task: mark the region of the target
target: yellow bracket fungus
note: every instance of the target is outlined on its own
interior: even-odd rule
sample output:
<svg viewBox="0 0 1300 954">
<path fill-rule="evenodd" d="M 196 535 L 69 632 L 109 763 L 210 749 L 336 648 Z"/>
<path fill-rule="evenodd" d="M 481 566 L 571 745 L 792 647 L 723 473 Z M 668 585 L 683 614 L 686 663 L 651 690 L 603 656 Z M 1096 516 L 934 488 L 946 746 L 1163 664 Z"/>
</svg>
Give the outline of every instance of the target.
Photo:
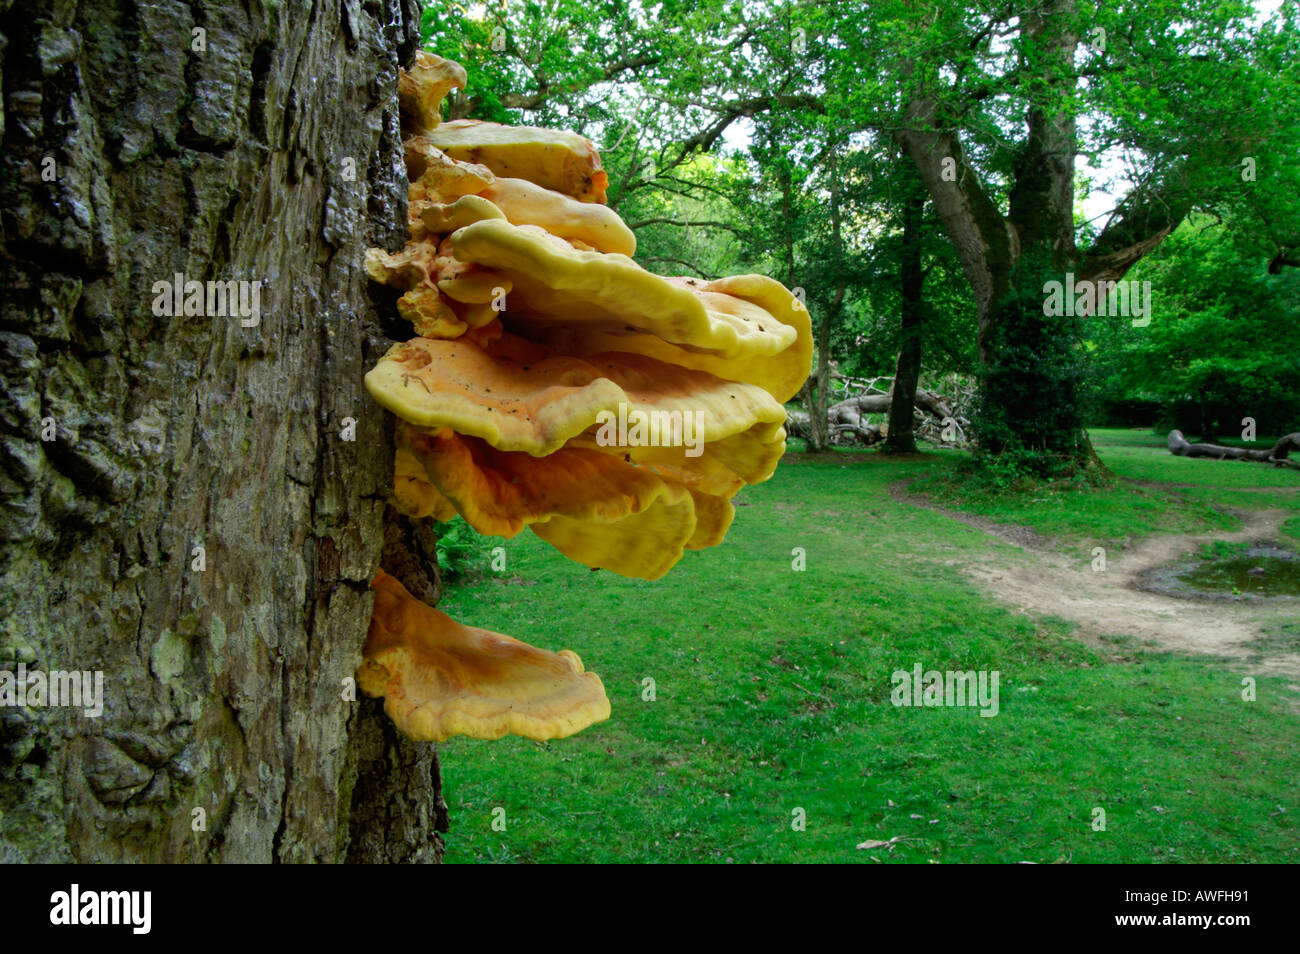
<svg viewBox="0 0 1300 954">
<path fill-rule="evenodd" d="M 770 316 L 749 302 L 721 311 L 709 308 L 696 289 L 670 282 L 640 267 L 625 255 L 578 251 L 564 243 L 548 242 L 535 231 L 499 220 L 481 221 L 453 233 L 448 244 L 457 258 L 500 271 L 515 282 L 509 312 L 524 329 L 571 324 L 605 332 L 650 334 L 689 350 L 711 352 L 725 358 L 779 354 L 796 342 L 797 329 Z"/>
<path fill-rule="evenodd" d="M 414 326 L 415 338 L 395 344 L 365 377 L 369 394 L 397 416 L 393 505 L 407 517 L 445 521 L 458 514 L 480 533 L 510 538 L 527 528 L 579 564 L 649 580 L 661 578 L 689 551 L 721 544 L 736 514 L 730 499 L 744 486 L 770 478 L 785 448 L 784 402 L 798 391 L 810 370 L 812 343 L 808 312 L 787 288 L 761 275 L 744 275 L 712 281 L 656 276 L 635 263 L 636 236 L 604 202 L 608 181 L 592 143 L 573 133 L 464 120 L 441 123 L 441 98 L 465 79 L 457 64 L 423 53 L 399 84 L 410 191 L 410 241 L 400 253 L 371 249 L 364 260 L 368 275 L 403 292 L 396 309 Z M 384 697 L 386 713 L 411 738 L 439 741 L 457 733 L 491 739 L 510 733 L 540 740 L 568 735 L 609 716 L 602 684 L 571 652 L 548 653 L 504 636 L 461 625 L 413 597 L 381 569 L 374 580 L 375 606 L 358 682 L 366 693 Z"/>
<path fill-rule="evenodd" d="M 762 432 L 772 436 L 785 421 L 785 409 L 761 389 L 633 354 L 608 353 L 583 359 L 551 353 L 548 349 L 507 333 L 485 347 L 465 338 L 444 342 L 420 337 L 393 347 L 365 377 L 370 395 L 404 420 L 425 428 L 449 427 L 459 433 L 480 437 L 498 449 L 524 451 L 538 458 L 550 454 L 609 414 L 644 415 L 647 420 L 666 419 L 682 423 L 683 438 L 704 446 L 750 430 L 757 424 L 770 425 Z"/>
<path fill-rule="evenodd" d="M 487 199 L 477 195 L 465 195 L 450 204 L 432 203 L 424 207 L 421 216 L 423 223 L 429 232 L 441 234 L 449 233 L 479 221 L 490 219 L 504 219 L 505 215 L 497 206 Z"/>
<path fill-rule="evenodd" d="M 576 133 L 523 126 L 505 126 L 496 123 L 465 119 L 441 124 L 428 135 L 434 145 L 452 159 L 484 165 L 497 176 L 527 180 L 542 187 L 585 202 L 605 203 L 608 178 L 602 168 L 597 151 L 590 141 Z"/>
<path fill-rule="evenodd" d="M 577 201 L 523 179 L 498 178 L 478 194 L 491 201 L 511 224 L 537 226 L 552 234 L 571 241 L 576 240 L 599 252 L 634 255 L 636 247 L 636 238 L 617 213 L 601 204 Z"/>
<path fill-rule="evenodd" d="M 380 569 L 371 584 L 376 597 L 357 685 L 369 696 L 384 698 L 384 710 L 402 732 L 417 741 L 443 741 L 454 734 L 493 740 L 510 733 L 539 741 L 566 737 L 610 716 L 610 707 L 600 677 L 585 671 L 580 658 L 569 650 L 551 653 L 508 636 L 461 624 L 415 598 L 395 579 Z"/>
<path fill-rule="evenodd" d="M 412 69 L 400 71 L 398 84 L 399 104 L 403 115 L 408 118 L 416 129 L 432 129 L 439 125 L 441 118 L 441 104 L 445 96 L 453 88 L 464 89 L 467 81 L 467 74 L 463 67 L 456 63 L 425 51 L 417 51 Z"/>
</svg>

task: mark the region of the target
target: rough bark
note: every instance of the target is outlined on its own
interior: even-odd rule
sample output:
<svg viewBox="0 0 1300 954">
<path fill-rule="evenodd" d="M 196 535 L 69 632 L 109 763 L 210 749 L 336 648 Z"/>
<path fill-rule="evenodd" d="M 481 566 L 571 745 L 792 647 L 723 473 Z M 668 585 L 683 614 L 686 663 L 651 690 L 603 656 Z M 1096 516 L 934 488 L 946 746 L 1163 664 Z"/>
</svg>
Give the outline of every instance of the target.
<svg viewBox="0 0 1300 954">
<path fill-rule="evenodd" d="M 1300 462 L 1288 459 L 1291 450 L 1300 451 L 1300 431 L 1282 437 L 1268 450 L 1236 448 L 1206 443 L 1189 443 L 1180 430 L 1172 430 L 1168 438 L 1168 446 L 1171 453 L 1177 456 L 1226 460 L 1242 460 L 1272 463 L 1276 465 L 1300 468 Z"/>
<path fill-rule="evenodd" d="M 375 702 L 344 702 L 343 686 L 360 662 L 391 479 L 391 426 L 363 389 L 362 374 L 386 345 L 360 262 L 366 245 L 402 245 L 406 188 L 395 93 L 398 64 L 414 54 L 419 16 L 413 0 L 301 5 L 289 3 L 0 0 L 4 87 L 0 257 L 0 541 L 0 666 L 104 671 L 104 713 L 93 719 L 72 708 L 0 708 L 0 854 L 9 861 L 229 861 L 436 860 L 444 821 L 434 749 L 395 738 Z M 154 315 L 152 284 L 181 272 L 189 279 L 263 281 L 260 323 L 244 328 L 239 318 Z M 194 547 L 205 547 L 205 569 L 194 569 Z M 355 440 L 344 439 L 345 418 L 355 419 Z M 53 420 L 54 440 L 42 440 L 42 422 Z M 201 807 L 207 830 L 193 830 Z"/>
</svg>

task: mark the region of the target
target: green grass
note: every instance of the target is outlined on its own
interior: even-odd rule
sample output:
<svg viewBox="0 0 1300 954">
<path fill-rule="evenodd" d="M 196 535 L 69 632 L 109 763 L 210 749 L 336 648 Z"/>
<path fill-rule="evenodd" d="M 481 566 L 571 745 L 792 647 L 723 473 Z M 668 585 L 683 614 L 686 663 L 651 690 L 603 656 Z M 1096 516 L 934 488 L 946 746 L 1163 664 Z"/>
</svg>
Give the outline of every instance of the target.
<svg viewBox="0 0 1300 954">
<path fill-rule="evenodd" d="M 1241 525 L 1232 510 L 1300 509 L 1300 472 L 1248 462 L 1190 459 L 1169 455 L 1164 439 L 1146 430 L 1091 430 L 1092 443 L 1116 478 L 1113 485 L 1096 490 L 1068 482 L 1032 485 L 1019 492 L 994 493 L 961 473 L 943 469 L 917 480 L 911 487 L 944 505 L 999 522 L 1026 526 L 1076 549 L 1085 550 L 1093 545 L 1114 546 L 1154 533 L 1178 533 L 1233 530 Z"/>
<path fill-rule="evenodd" d="M 1070 639 L 1065 621 L 1024 618 L 991 601 L 962 576 L 960 563 L 1011 549 L 948 516 L 891 500 L 889 487 L 903 480 L 943 489 L 961 455 L 947 452 L 897 461 L 871 452 L 843 452 L 816 459 L 789 453 L 772 481 L 741 492 L 735 523 L 722 547 L 688 554 L 666 578 L 649 584 L 572 564 L 528 532 L 506 542 L 508 573 L 468 577 L 449 591 L 440 608 L 466 623 L 504 632 L 550 649 L 571 648 L 606 682 L 613 717 L 573 737 L 552 742 L 451 740 L 439 747 L 449 811 L 448 862 L 770 861 L 775 862 L 1035 862 L 1298 861 L 1300 834 L 1292 824 L 1300 782 L 1295 695 L 1279 681 L 1260 677 L 1258 702 L 1241 701 L 1241 675 L 1217 660 L 1145 653 L 1121 637 L 1102 653 Z M 945 502 L 1076 541 L 1176 530 L 1224 528 L 1233 522 L 1214 508 L 1245 494 L 1193 500 L 1122 482 L 1105 489 L 1057 489 L 1027 497 Z M 987 669 L 1001 672 L 999 715 L 986 719 L 974 708 L 904 708 L 890 704 L 891 672 L 917 664 L 926 669 Z M 1186 465 L 1229 471 L 1249 466 L 1171 459 L 1161 443 L 1094 434 L 1106 463 L 1215 490 L 1214 475 Z M 894 849 L 859 851 L 857 843 L 899 836 Z M 484 538 L 478 564 L 486 570 L 496 539 Z M 1106 810 L 1107 831 L 1092 830 L 1093 809 Z M 806 552 L 806 571 L 791 569 L 796 546 Z M 506 831 L 492 830 L 495 808 L 504 808 Z M 806 814 L 806 831 L 792 830 L 796 808 Z M 655 700 L 644 701 L 645 679 L 654 679 Z"/>
<path fill-rule="evenodd" d="M 1293 469 L 1277 467 L 1249 461 L 1223 461 L 1178 457 L 1168 453 L 1166 437 L 1144 429 L 1093 429 L 1089 433 L 1107 465 L 1118 476 L 1132 480 L 1146 480 L 1167 483 L 1184 483 L 1219 489 L 1287 488 L 1293 490 L 1300 486 L 1300 472 Z M 1266 449 L 1275 443 L 1275 437 L 1262 437 L 1250 444 L 1228 439 L 1219 442 L 1226 446 Z"/>
<path fill-rule="evenodd" d="M 1249 542 L 1214 541 L 1200 546 L 1198 558 L 1203 561 L 1228 560 L 1245 556 L 1251 545 Z"/>
</svg>

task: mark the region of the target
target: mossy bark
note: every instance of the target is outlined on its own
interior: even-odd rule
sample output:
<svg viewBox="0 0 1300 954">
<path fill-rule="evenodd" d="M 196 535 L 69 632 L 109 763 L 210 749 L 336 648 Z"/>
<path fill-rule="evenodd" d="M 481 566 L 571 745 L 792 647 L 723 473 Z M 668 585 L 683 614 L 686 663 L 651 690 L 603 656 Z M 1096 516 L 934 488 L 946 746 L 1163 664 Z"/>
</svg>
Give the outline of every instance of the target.
<svg viewBox="0 0 1300 954">
<path fill-rule="evenodd" d="M 103 671 L 104 711 L 97 719 L 69 707 L 0 707 L 0 861 L 431 861 L 440 859 L 444 822 L 435 749 L 396 738 L 376 702 L 344 699 L 365 637 L 391 479 L 391 426 L 363 389 L 362 375 L 387 345 L 360 262 L 367 245 L 400 247 L 405 237 L 406 182 L 395 93 L 398 69 L 417 45 L 418 11 L 413 0 L 342 0 L 338 4 L 0 0 L 0 66 L 3 70 L 0 276 L 0 668 Z M 216 315 L 157 315 L 154 282 L 185 279 L 261 281 L 259 321 Z"/>
</svg>

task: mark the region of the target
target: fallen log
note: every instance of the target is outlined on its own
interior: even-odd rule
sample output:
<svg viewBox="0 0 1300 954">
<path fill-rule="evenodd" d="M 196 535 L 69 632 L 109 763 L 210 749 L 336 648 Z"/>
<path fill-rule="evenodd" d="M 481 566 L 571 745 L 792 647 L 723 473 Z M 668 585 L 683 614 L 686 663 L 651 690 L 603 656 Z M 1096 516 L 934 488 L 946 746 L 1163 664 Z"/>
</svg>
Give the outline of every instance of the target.
<svg viewBox="0 0 1300 954">
<path fill-rule="evenodd" d="M 1224 460 L 1243 460 L 1272 463 L 1276 466 L 1286 466 L 1300 469 L 1300 461 L 1290 460 L 1289 455 L 1292 450 L 1300 451 L 1300 432 L 1291 433 L 1281 438 L 1268 450 L 1258 450 L 1228 447 L 1214 444 L 1188 442 L 1180 430 L 1172 430 L 1168 437 L 1168 446 L 1171 453 L 1178 456 Z"/>
<path fill-rule="evenodd" d="M 869 424 L 864 417 L 867 413 L 881 413 L 871 409 L 883 399 L 884 403 L 883 410 L 887 411 L 889 403 L 889 395 L 863 395 L 859 397 L 838 403 L 828 409 L 828 420 L 833 434 L 838 435 L 852 433 L 866 446 L 871 446 L 882 441 L 885 435 L 879 427 Z"/>
<path fill-rule="evenodd" d="M 888 413 L 892 402 L 892 387 L 887 394 L 865 394 L 839 402 L 828 409 L 828 416 L 832 432 L 836 434 L 854 433 L 865 446 L 871 446 L 885 439 L 888 433 L 887 428 L 871 424 L 865 421 L 864 415 Z M 934 393 L 917 388 L 913 407 L 937 418 L 941 425 L 954 418 L 947 405 Z"/>
<path fill-rule="evenodd" d="M 888 435 L 888 425 L 872 425 L 865 419 L 868 414 L 888 414 L 892 400 L 892 386 L 889 392 L 867 393 L 838 402 L 827 409 L 828 424 L 833 437 L 853 436 L 865 446 L 871 446 L 884 440 Z M 949 405 L 934 392 L 918 388 L 914 403 L 914 411 L 920 420 L 926 414 L 932 416 L 937 427 L 947 428 L 951 425 L 957 435 L 962 435 L 961 427 L 967 422 L 953 413 Z M 810 427 L 808 412 L 800 410 L 790 410 L 785 428 L 791 436 L 807 438 Z M 964 442 L 964 436 L 958 436 L 958 442 Z M 951 442 L 951 438 L 944 436 L 944 442 Z"/>
<path fill-rule="evenodd" d="M 858 414 L 887 413 L 892 402 L 892 387 L 890 392 L 881 394 L 865 394 L 839 402 L 828 409 L 833 422 L 837 413 L 847 409 L 855 410 Z M 914 406 L 941 420 L 953 417 L 951 410 L 938 396 L 931 392 L 921 389 L 917 389 Z"/>
</svg>

